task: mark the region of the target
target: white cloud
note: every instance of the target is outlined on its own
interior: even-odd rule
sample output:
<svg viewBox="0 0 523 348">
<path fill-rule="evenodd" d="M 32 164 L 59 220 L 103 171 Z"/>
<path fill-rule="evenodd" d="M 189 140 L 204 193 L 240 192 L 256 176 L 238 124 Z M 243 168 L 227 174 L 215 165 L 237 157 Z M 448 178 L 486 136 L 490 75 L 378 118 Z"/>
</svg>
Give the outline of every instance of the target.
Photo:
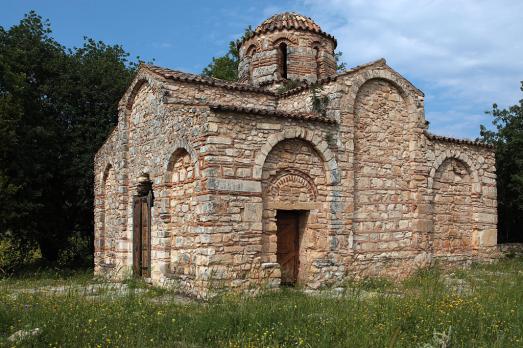
<svg viewBox="0 0 523 348">
<path fill-rule="evenodd" d="M 339 50 L 343 51 L 345 60 L 352 66 L 384 57 L 391 66 L 418 86 L 427 94 L 426 111 L 433 131 L 445 131 L 450 136 L 449 129 L 456 136 L 477 137 L 480 123 L 491 123 L 487 115 L 465 121 L 465 115 L 480 115 L 495 102 L 503 106 L 515 104 L 521 97 L 519 81 L 523 80 L 523 45 L 520 38 L 523 33 L 523 1 L 513 0 L 486 1 L 482 0 L 420 0 L 416 1 L 398 0 L 379 0 L 373 1 L 351 0 L 302 0 L 304 11 L 321 25 L 323 29 L 337 37 Z M 453 115 L 453 122 L 460 123 L 460 127 L 450 128 L 445 125 L 444 110 Z M 452 110 L 460 110 L 454 115 Z"/>
</svg>

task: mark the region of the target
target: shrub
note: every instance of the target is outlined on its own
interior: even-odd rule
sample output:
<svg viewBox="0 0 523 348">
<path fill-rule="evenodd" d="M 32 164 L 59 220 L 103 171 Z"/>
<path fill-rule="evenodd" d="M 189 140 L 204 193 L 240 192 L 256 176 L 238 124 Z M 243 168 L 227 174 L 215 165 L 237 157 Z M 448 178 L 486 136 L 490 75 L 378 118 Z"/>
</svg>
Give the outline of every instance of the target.
<svg viewBox="0 0 523 348">
<path fill-rule="evenodd" d="M 39 255 L 39 250 L 35 246 L 30 243 L 12 238 L 7 235 L 0 240 L 0 274 L 4 275 L 12 273 L 23 265 L 37 259 Z"/>
<path fill-rule="evenodd" d="M 57 265 L 61 267 L 88 267 L 92 266 L 93 262 L 93 254 L 92 241 L 89 237 L 76 232 L 71 235 L 68 239 L 67 247 L 60 252 L 57 262 Z"/>
</svg>

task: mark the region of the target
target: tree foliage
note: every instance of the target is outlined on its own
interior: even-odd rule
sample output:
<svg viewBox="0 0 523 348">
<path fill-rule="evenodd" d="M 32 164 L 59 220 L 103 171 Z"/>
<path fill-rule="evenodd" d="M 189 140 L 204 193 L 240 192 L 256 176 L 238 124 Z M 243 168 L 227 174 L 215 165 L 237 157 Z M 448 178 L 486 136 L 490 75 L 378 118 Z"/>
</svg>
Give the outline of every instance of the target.
<svg viewBox="0 0 523 348">
<path fill-rule="evenodd" d="M 128 61 L 128 54 L 118 45 L 112 46 L 86 38 L 81 48 L 67 49 L 53 39 L 50 23 L 44 20 L 34 12 L 30 12 L 16 25 L 8 29 L 0 28 L 0 237 L 14 239 L 39 246 L 43 256 L 52 261 L 57 259 L 61 251 L 65 249 L 73 236 L 92 238 L 93 226 L 93 163 L 94 155 L 116 123 L 117 103 L 133 76 L 137 64 Z"/>
<path fill-rule="evenodd" d="M 238 81 L 238 71 L 239 57 L 238 50 L 235 44 L 235 41 L 231 41 L 229 44 L 229 50 L 224 56 L 218 57 L 213 57 L 211 63 L 203 70 L 202 75 L 229 81 Z"/>
<path fill-rule="evenodd" d="M 239 50 L 239 46 L 243 40 L 244 37 L 249 37 L 252 33 L 252 27 L 248 26 L 244 31 L 244 35 L 240 38 L 229 42 L 228 52 L 224 56 L 212 58 L 212 62 L 203 70 L 202 75 L 215 78 L 231 81 L 238 81 Z"/>
<path fill-rule="evenodd" d="M 335 60 L 336 64 L 336 70 L 337 72 L 341 72 L 347 69 L 347 65 L 345 61 L 344 63 L 342 56 L 343 56 L 343 52 L 341 51 L 336 51 L 334 55 Z"/>
<path fill-rule="evenodd" d="M 501 109 L 494 103 L 492 110 L 486 113 L 493 115 L 493 124 L 496 130 L 488 130 L 485 126 L 481 125 L 480 132 L 482 140 L 495 146 L 498 200 L 498 231 L 499 241 L 504 242 L 523 242 L 523 128 L 523 99 L 521 99 L 518 104 L 512 106 L 507 109 Z M 521 83 L 521 90 L 523 93 L 523 80 Z"/>
</svg>

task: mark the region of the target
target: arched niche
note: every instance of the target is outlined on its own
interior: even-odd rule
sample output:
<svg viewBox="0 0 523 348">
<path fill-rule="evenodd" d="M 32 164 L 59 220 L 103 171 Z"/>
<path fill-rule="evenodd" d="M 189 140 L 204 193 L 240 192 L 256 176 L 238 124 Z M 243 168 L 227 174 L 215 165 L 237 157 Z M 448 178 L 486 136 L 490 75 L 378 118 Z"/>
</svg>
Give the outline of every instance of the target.
<svg viewBox="0 0 523 348">
<path fill-rule="evenodd" d="M 179 140 L 173 145 L 165 166 L 164 183 L 162 191 L 162 204 L 160 216 L 165 224 L 163 228 L 164 232 L 159 243 L 165 247 L 164 260 L 159 261 L 165 265 L 165 272 L 172 275 L 181 276 L 194 276 L 195 268 L 194 261 L 198 235 L 194 232 L 197 223 L 196 210 L 196 192 L 198 188 L 198 180 L 199 174 L 198 159 L 194 150 L 183 140 Z"/>
<path fill-rule="evenodd" d="M 411 233 L 410 214 L 412 203 L 409 188 L 409 182 L 412 170 L 410 166 L 410 143 L 413 131 L 409 128 L 410 116 L 408 109 L 408 99 L 404 91 L 388 79 L 372 78 L 366 80 L 359 88 L 354 103 L 353 177 L 354 189 L 354 199 L 353 228 L 355 248 L 377 252 L 379 248 L 387 250 L 394 250 L 400 247 L 409 247 Z M 380 240 L 379 244 L 373 241 Z"/>
<path fill-rule="evenodd" d="M 437 171 L 446 160 L 451 159 L 455 159 L 460 161 L 464 163 L 470 173 L 472 177 L 472 193 L 477 195 L 481 195 L 481 185 L 477 169 L 472 160 L 468 155 L 458 150 L 451 149 L 451 150 L 446 151 L 438 156 L 431 166 L 428 178 L 427 185 L 429 191 L 433 189 L 434 181 L 435 176 Z"/>
<path fill-rule="evenodd" d="M 407 81 L 385 65 L 385 61 L 382 60 L 377 69 L 373 69 L 359 73 L 352 77 L 349 89 L 343 98 L 342 103 L 349 114 L 354 114 L 354 109 L 356 105 L 356 99 L 363 85 L 373 80 L 377 79 L 386 81 L 394 86 L 399 92 L 405 101 L 406 101 L 408 113 L 411 114 L 411 118 L 414 122 L 417 116 L 416 109 L 421 106 L 418 102 L 419 98 L 423 98 L 423 93 L 414 87 Z M 382 66 L 386 67 L 386 69 L 380 68 Z"/>
<path fill-rule="evenodd" d="M 101 188 L 101 201 L 102 199 L 100 218 L 100 223 L 101 227 L 99 232 L 98 243 L 99 251 L 102 253 L 104 262 L 110 264 L 114 264 L 116 257 L 116 244 L 119 233 L 118 232 L 119 225 L 118 224 L 118 186 L 114 167 L 110 164 L 106 164 L 102 177 Z"/>
<path fill-rule="evenodd" d="M 471 164 L 456 156 L 448 156 L 441 160 L 436 161 L 437 168 L 431 172 L 430 178 L 431 182 L 430 187 L 432 202 L 432 219 L 433 223 L 431 235 L 429 239 L 434 256 L 445 256 L 471 254 L 474 244 L 473 238 L 475 229 L 474 213 L 479 197 L 478 192 L 474 192 L 477 188 L 475 184 L 476 180 Z"/>
</svg>

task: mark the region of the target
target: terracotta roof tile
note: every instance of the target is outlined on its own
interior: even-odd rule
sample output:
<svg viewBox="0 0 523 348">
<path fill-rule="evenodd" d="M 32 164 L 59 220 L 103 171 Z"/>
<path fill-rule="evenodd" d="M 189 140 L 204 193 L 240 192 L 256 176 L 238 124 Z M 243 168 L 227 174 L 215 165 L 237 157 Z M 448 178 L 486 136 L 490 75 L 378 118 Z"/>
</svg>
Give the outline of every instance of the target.
<svg viewBox="0 0 523 348">
<path fill-rule="evenodd" d="M 494 146 L 490 144 L 487 144 L 483 142 L 470 140 L 468 139 L 461 139 L 443 136 L 435 135 L 427 131 L 424 132 L 428 139 L 432 140 L 462 144 L 472 145 L 477 146 L 488 148 L 493 148 Z"/>
<path fill-rule="evenodd" d="M 294 28 L 307 29 L 317 31 L 321 31 L 321 27 L 317 24 L 309 17 L 304 16 L 294 12 L 284 12 L 272 16 L 261 23 L 255 30 L 255 32 L 260 33 L 269 30 L 274 27 L 281 28 Z"/>
<path fill-rule="evenodd" d="M 142 64 L 142 66 L 155 73 L 167 79 L 177 81 L 190 82 L 220 87 L 231 90 L 261 93 L 269 95 L 275 95 L 275 93 L 263 88 L 247 84 L 236 82 L 228 81 L 210 77 L 193 74 L 169 69 L 148 64 Z"/>
<path fill-rule="evenodd" d="M 286 29 L 291 30 L 293 29 L 298 30 L 313 32 L 329 38 L 334 41 L 335 47 L 337 43 L 336 39 L 331 35 L 323 31 L 319 25 L 317 24 L 309 17 L 304 16 L 295 12 L 284 12 L 272 16 L 261 23 L 251 34 L 244 37 L 243 41 L 247 40 L 256 35 L 274 31 Z"/>
</svg>

